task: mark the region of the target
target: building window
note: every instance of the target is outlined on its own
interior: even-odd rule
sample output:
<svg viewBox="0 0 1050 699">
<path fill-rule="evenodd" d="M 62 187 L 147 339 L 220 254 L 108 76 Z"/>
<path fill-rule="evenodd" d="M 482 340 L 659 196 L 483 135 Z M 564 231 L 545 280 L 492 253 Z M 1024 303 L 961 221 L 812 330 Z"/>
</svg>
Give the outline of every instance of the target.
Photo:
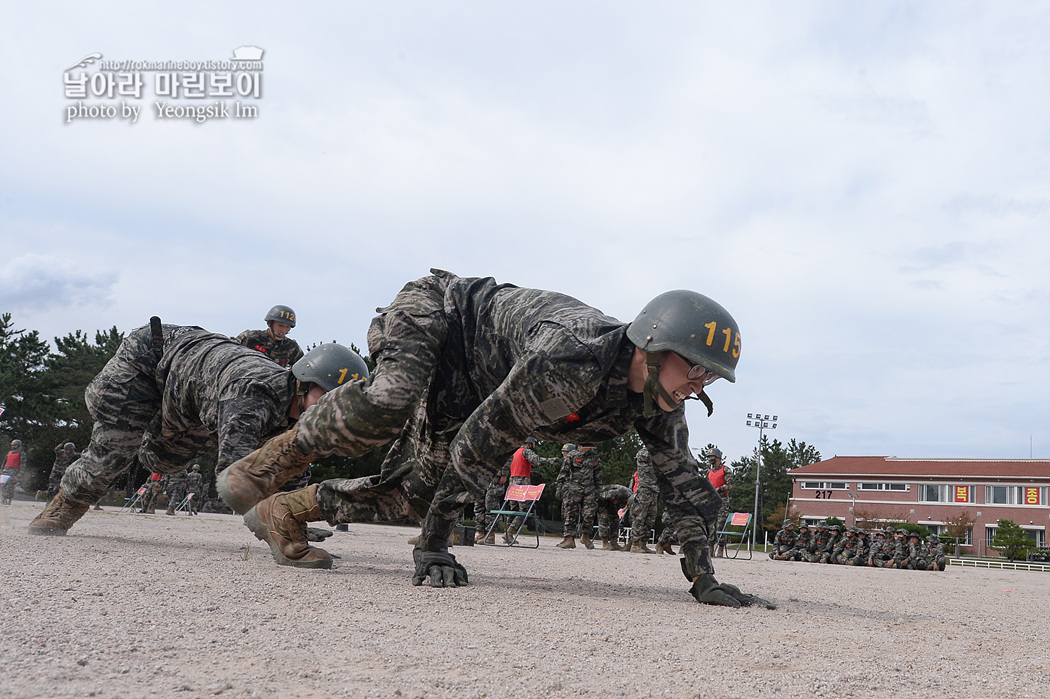
<svg viewBox="0 0 1050 699">
<path fill-rule="evenodd" d="M 1039 505 L 1041 501 L 1045 501 L 1038 487 L 1012 486 L 986 486 L 985 502 L 989 504 L 1024 505 Z"/>
<path fill-rule="evenodd" d="M 919 484 L 918 489 L 918 502 L 958 503 L 965 502 L 970 503 L 974 502 L 974 494 L 975 488 L 971 486 L 955 485 L 939 485 Z"/>
<path fill-rule="evenodd" d="M 802 489 L 827 490 L 846 490 L 847 486 L 846 482 L 815 482 L 810 481 L 801 483 Z"/>
<path fill-rule="evenodd" d="M 1035 544 L 1040 547 L 1044 546 L 1045 538 L 1045 530 L 1041 529 L 1025 529 L 1024 531 L 1027 536 L 1032 539 Z M 986 526 L 986 546 L 991 547 L 994 538 L 997 532 L 997 527 L 990 526 Z"/>
<path fill-rule="evenodd" d="M 880 490 L 895 491 L 901 491 L 906 492 L 910 490 L 910 484 L 896 482 L 884 483 L 859 483 L 857 487 L 861 490 L 874 491 Z"/>
</svg>

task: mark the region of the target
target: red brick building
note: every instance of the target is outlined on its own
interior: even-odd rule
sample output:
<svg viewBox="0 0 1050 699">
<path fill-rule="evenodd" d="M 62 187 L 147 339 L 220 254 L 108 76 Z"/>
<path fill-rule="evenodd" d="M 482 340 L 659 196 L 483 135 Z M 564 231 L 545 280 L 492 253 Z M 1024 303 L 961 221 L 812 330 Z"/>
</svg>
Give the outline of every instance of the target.
<svg viewBox="0 0 1050 699">
<path fill-rule="evenodd" d="M 1024 528 L 1041 547 L 1047 545 L 1046 532 L 1050 522 L 1050 460 L 991 460 L 905 459 L 877 456 L 837 456 L 789 472 L 793 482 L 791 505 L 802 519 L 811 523 L 832 516 L 843 520 L 847 526 L 855 523 L 857 514 L 866 521 L 859 523 L 870 528 L 882 521 L 905 521 L 923 525 L 935 533 L 943 533 L 946 521 L 965 510 L 975 523 L 963 552 L 982 555 L 996 553 L 987 549 L 999 519 L 1011 520 Z"/>
</svg>

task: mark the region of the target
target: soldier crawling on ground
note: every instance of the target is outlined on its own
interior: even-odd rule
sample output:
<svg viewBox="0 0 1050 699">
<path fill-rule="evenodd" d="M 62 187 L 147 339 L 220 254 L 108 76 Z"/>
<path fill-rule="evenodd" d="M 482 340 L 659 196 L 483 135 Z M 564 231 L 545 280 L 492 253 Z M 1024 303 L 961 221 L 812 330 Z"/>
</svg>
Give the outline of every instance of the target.
<svg viewBox="0 0 1050 699">
<path fill-rule="evenodd" d="M 740 352 L 740 332 L 733 317 L 713 300 L 691 291 L 671 291 L 654 298 L 631 324 L 625 324 L 568 296 L 433 270 L 431 276 L 406 284 L 390 306 L 380 309 L 368 332 L 368 347 L 377 367 L 371 378 L 340 387 L 325 398 L 293 428 L 219 474 L 217 489 L 258 537 L 268 543 L 277 564 L 308 568 L 330 568 L 333 560 L 327 552 L 306 545 L 306 523 L 325 519 L 330 524 L 422 519 L 422 531 L 413 553 L 413 584 L 450 587 L 468 584 L 467 569 L 448 552 L 448 534 L 466 502 L 479 499 L 500 468 L 492 456 L 507 455 L 526 437 L 602 441 L 635 429 L 650 453 L 664 498 L 682 542 L 682 568 L 697 602 L 735 607 L 773 604 L 715 580 L 707 536 L 717 516 L 720 501 L 709 481 L 700 478 L 690 450 L 683 402 L 695 396 L 711 411 L 714 406 L 704 389 L 720 377 L 732 382 Z M 308 462 L 327 455 L 357 456 L 393 442 L 378 476 L 326 481 L 292 493 L 275 494 L 269 482 L 301 472 Z"/>
<path fill-rule="evenodd" d="M 225 337 L 194 326 L 163 325 L 155 316 L 147 326 L 132 331 L 85 391 L 86 404 L 94 422 L 90 445 L 65 472 L 58 493 L 28 527 L 29 534 L 63 536 L 134 462 L 156 474 L 176 473 L 207 445 L 217 440 L 217 468 L 223 467 L 250 453 L 268 436 L 283 432 L 330 390 L 341 384 L 369 376 L 365 363 L 354 351 L 334 343 L 319 345 L 288 370 Z M 268 482 L 275 490 L 286 481 Z"/>
</svg>

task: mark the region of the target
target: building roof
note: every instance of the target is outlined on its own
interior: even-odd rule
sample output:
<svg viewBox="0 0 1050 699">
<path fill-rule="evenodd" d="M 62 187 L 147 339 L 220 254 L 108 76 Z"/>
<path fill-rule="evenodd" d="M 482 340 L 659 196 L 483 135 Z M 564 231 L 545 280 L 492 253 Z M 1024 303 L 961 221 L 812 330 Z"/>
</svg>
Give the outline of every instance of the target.
<svg viewBox="0 0 1050 699">
<path fill-rule="evenodd" d="M 836 456 L 829 459 L 788 471 L 792 477 L 825 476 L 835 476 L 856 478 L 869 476 L 874 478 L 888 476 L 911 477 L 925 477 L 938 476 L 953 477 L 1050 479 L 1050 460 L 1024 460 L 992 459 L 976 460 L 954 459 L 926 459 L 900 458 L 893 456 Z"/>
</svg>

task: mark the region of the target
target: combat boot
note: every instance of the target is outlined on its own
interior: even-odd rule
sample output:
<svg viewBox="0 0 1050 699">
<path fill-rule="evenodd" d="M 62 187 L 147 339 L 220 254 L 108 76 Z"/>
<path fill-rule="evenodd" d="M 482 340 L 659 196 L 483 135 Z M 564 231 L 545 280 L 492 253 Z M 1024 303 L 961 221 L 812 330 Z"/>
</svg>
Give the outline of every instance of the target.
<svg viewBox="0 0 1050 699">
<path fill-rule="evenodd" d="M 581 535 L 580 540 L 584 547 L 592 551 L 595 547 L 589 534 L 585 533 Z"/>
<path fill-rule="evenodd" d="M 103 509 L 98 503 L 96 503 L 93 508 L 94 510 L 99 511 Z"/>
<path fill-rule="evenodd" d="M 169 503 L 169 504 L 166 511 L 166 515 L 175 515 L 175 508 L 174 504 Z"/>
<path fill-rule="evenodd" d="M 611 544 L 610 549 L 614 551 L 622 551 L 626 550 L 626 547 L 622 547 L 618 544 L 618 540 L 615 538 L 611 538 Z"/>
<path fill-rule="evenodd" d="M 65 535 L 68 529 L 90 509 L 90 504 L 78 503 L 66 498 L 63 491 L 59 490 L 57 494 L 38 516 L 29 524 L 28 533 L 38 535 Z"/>
<path fill-rule="evenodd" d="M 652 554 L 656 552 L 648 548 L 645 541 L 635 541 L 631 543 L 629 551 L 632 553 L 637 553 Z"/>
<path fill-rule="evenodd" d="M 716 546 L 716 557 L 726 557 L 726 546 L 722 545 Z"/>
<path fill-rule="evenodd" d="M 322 549 L 309 546 L 307 536 L 307 523 L 322 519 L 316 498 L 317 484 L 301 490 L 274 495 L 261 501 L 244 516 L 245 523 L 259 539 L 267 543 L 277 564 L 305 568 L 332 568 L 332 556 Z"/>
<path fill-rule="evenodd" d="M 484 543 L 488 545 L 495 545 L 495 532 L 490 532 L 484 540 Z"/>
<path fill-rule="evenodd" d="M 475 539 L 475 544 L 481 543 L 485 540 L 486 536 L 486 532 L 482 530 L 478 530 L 476 534 Z"/>
<path fill-rule="evenodd" d="M 676 555 L 669 541 L 657 542 L 657 553 L 666 553 L 670 555 Z"/>
<path fill-rule="evenodd" d="M 217 475 L 216 488 L 221 498 L 238 514 L 244 514 L 262 500 L 277 492 L 281 485 L 304 472 L 314 459 L 305 453 L 296 441 L 298 425 L 268 441 L 259 449 L 234 463 Z"/>
<path fill-rule="evenodd" d="M 613 542 L 607 538 L 602 538 L 602 550 L 613 550 Z"/>
<path fill-rule="evenodd" d="M 575 539 L 573 536 L 565 536 L 561 542 L 556 545 L 557 547 L 565 549 L 572 549 L 576 548 Z"/>
</svg>

